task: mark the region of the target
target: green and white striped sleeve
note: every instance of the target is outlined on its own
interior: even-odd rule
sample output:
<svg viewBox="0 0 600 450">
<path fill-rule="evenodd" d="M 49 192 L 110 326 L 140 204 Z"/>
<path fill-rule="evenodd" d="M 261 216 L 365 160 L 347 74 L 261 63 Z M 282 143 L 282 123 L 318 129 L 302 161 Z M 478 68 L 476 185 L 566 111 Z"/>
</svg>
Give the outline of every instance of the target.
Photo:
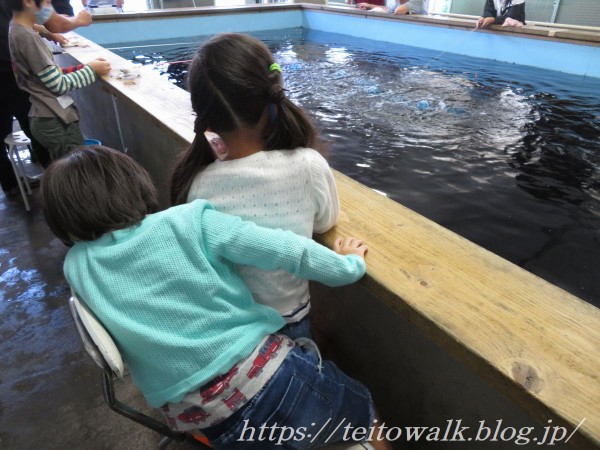
<svg viewBox="0 0 600 450">
<path fill-rule="evenodd" d="M 81 69 L 68 74 L 63 74 L 60 68 L 55 65 L 51 65 L 38 72 L 37 75 L 41 82 L 52 92 L 58 95 L 61 95 L 67 92 L 81 88 L 91 84 L 96 80 L 96 75 L 91 66 L 86 65 Z"/>
</svg>

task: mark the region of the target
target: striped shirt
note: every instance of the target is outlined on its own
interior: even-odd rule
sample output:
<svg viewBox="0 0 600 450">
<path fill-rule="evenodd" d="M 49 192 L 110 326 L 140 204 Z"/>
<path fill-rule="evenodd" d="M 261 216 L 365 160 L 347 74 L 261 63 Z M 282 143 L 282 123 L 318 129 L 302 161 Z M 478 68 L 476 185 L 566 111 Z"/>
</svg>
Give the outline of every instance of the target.
<svg viewBox="0 0 600 450">
<path fill-rule="evenodd" d="M 11 23 L 9 31 L 9 45 L 16 79 L 20 89 L 29 93 L 32 106 L 28 116 L 39 118 L 57 118 L 66 124 L 79 120 L 79 116 L 76 106 L 63 101 L 63 105 L 70 104 L 64 108 L 59 101 L 59 97 L 63 96 L 68 92 L 88 85 L 96 81 L 96 74 L 90 66 L 84 66 L 79 70 L 64 74 L 56 62 L 51 52 L 40 37 L 31 29 L 15 23 Z"/>
<path fill-rule="evenodd" d="M 93 69 L 88 64 L 81 69 L 64 75 L 59 66 L 53 65 L 45 68 L 37 74 L 38 77 L 43 84 L 52 92 L 58 95 L 62 95 L 70 91 L 82 88 L 91 84 L 96 80 L 96 75 Z"/>
</svg>

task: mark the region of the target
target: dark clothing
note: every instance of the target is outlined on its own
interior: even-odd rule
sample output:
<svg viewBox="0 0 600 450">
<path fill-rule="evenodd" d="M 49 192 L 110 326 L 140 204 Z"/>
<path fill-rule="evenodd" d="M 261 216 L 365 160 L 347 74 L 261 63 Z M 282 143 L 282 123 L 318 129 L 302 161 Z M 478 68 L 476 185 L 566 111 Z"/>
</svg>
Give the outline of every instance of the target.
<svg viewBox="0 0 600 450">
<path fill-rule="evenodd" d="M 52 0 L 52 5 L 55 11 L 59 14 L 61 14 L 69 16 L 73 16 L 74 14 L 73 8 L 70 4 L 70 0 Z"/>
<path fill-rule="evenodd" d="M 4 112 L 9 110 L 15 102 L 12 97 L 17 93 L 23 93 L 16 87 L 16 83 L 10 62 L 10 56 L 8 42 L 8 29 L 12 14 L 4 1 L 0 1 L 0 84 L 2 87 L 0 90 L 0 134 L 2 149 L 0 152 L 0 185 L 5 192 L 17 186 L 17 182 L 10 162 L 4 147 L 4 138 L 12 132 L 12 113 Z M 28 108 L 25 112 L 25 118 L 27 118 Z"/>
<path fill-rule="evenodd" d="M 494 0 L 486 0 L 482 17 L 495 17 L 495 24 L 503 24 L 506 19 L 509 18 L 519 21 L 525 24 L 525 4 L 524 0 L 505 0 L 500 8 L 496 8 Z"/>
<path fill-rule="evenodd" d="M 4 0 L 0 0 L 0 62 L 5 62 L 9 63 L 11 60 L 8 41 L 9 24 L 12 18 L 12 11 L 9 9 Z"/>
<path fill-rule="evenodd" d="M 46 168 L 50 161 L 48 151 L 39 144 L 32 136 L 28 115 L 31 105 L 29 99 L 29 95 L 18 88 L 12 68 L 8 42 L 8 33 L 9 23 L 12 17 L 12 12 L 8 9 L 6 2 L 2 0 L 0 4 L 0 120 L 0 137 L 3 147 L 0 153 L 0 185 L 5 192 L 17 186 L 17 182 L 9 160 L 4 147 L 4 138 L 12 132 L 13 116 L 17 118 L 21 128 L 32 141 L 32 148 L 35 158 Z"/>
<path fill-rule="evenodd" d="M 33 157 L 44 167 L 48 166 L 50 162 L 49 152 L 33 137 L 28 116 L 31 105 L 28 94 L 18 88 L 11 66 L 2 62 L 0 65 L 0 84 L 3 88 L 0 91 L 0 135 L 3 143 L 5 136 L 12 132 L 12 126 L 13 116 L 17 118 L 20 127 L 31 140 L 32 142 Z M 8 175 L 5 179 L 3 157 L 0 157 L 0 183 L 5 191 L 10 188 L 16 186 L 16 181 L 13 176 Z M 6 162 L 11 172 L 10 161 L 6 158 Z M 11 187 L 11 178 L 14 182 Z M 7 152 L 2 152 L 3 156 Z"/>
<path fill-rule="evenodd" d="M 28 95 L 18 89 L 11 67 L 6 67 L 3 62 L 0 68 L 0 83 L 3 87 L 0 91 L 0 134 L 2 142 L 2 150 L 0 153 L 0 185 L 5 192 L 17 186 L 17 182 L 11 164 L 4 146 L 4 140 L 6 136 L 12 132 L 13 122 L 13 115 L 18 116 L 28 123 L 28 116 L 29 106 Z M 19 105 L 23 106 L 23 99 L 26 107 L 19 108 Z"/>
</svg>

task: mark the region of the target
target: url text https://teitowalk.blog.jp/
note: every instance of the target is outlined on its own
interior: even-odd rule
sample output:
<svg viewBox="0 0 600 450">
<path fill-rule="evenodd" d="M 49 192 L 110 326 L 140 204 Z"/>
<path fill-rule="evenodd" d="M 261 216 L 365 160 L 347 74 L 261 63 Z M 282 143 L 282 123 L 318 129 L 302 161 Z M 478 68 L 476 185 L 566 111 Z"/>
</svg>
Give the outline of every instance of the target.
<svg viewBox="0 0 600 450">
<path fill-rule="evenodd" d="M 325 444 L 334 442 L 334 436 L 342 435 L 344 442 L 367 442 L 384 439 L 390 442 L 400 441 L 409 442 L 425 441 L 430 442 L 464 443 L 469 442 L 511 442 L 516 445 L 524 445 L 531 444 L 553 446 L 559 443 L 567 443 L 584 422 L 584 417 L 575 428 L 571 430 L 563 426 L 553 425 L 553 420 L 548 420 L 546 425 L 542 427 L 527 426 L 517 427 L 504 425 L 503 418 L 488 422 L 481 420 L 474 426 L 463 425 L 463 419 L 448 419 L 443 426 L 417 426 L 389 427 L 383 422 L 374 421 L 374 426 L 368 428 L 362 427 L 356 427 L 342 419 L 333 429 L 324 440 L 322 435 L 325 429 L 330 430 L 333 425 L 330 418 L 323 424 L 312 423 L 297 428 L 282 426 L 275 424 L 264 424 L 258 427 L 250 426 L 248 420 L 244 420 L 244 425 L 237 440 L 247 442 L 269 442 L 276 445 L 282 445 L 287 442 L 296 441 L 324 442 Z"/>
</svg>

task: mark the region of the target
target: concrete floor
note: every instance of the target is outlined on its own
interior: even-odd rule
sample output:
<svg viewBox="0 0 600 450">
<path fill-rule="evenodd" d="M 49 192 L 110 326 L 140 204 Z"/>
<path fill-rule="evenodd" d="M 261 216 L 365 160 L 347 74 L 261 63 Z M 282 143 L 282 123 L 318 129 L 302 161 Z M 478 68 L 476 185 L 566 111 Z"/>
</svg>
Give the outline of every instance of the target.
<svg viewBox="0 0 600 450">
<path fill-rule="evenodd" d="M 100 380 L 100 371 L 83 349 L 68 308 L 69 291 L 62 274 L 62 264 L 67 248 L 51 234 L 44 221 L 37 197 L 39 189 L 34 189 L 30 212 L 26 211 L 20 196 L 6 198 L 0 189 L 0 449 L 22 450 L 35 449 L 155 449 L 162 436 L 112 412 L 103 401 Z M 141 396 L 129 382 L 119 382 L 117 397 L 150 413 Z M 168 449 L 190 449 L 199 447 L 191 443 L 170 443 Z"/>
</svg>

